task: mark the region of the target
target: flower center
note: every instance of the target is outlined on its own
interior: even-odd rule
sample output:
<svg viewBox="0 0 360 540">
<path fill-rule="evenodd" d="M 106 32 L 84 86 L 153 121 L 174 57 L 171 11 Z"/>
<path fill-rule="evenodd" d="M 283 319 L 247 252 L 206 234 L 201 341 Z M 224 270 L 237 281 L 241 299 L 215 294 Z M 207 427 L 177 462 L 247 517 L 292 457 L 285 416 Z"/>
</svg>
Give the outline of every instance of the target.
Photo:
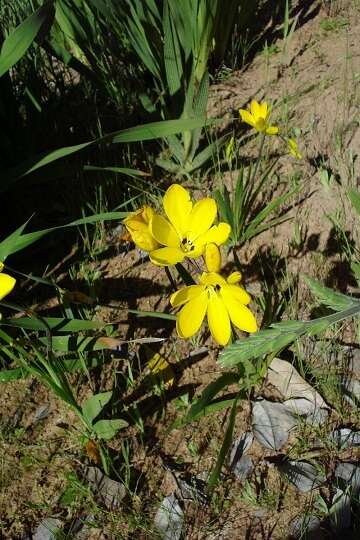
<svg viewBox="0 0 360 540">
<path fill-rule="evenodd" d="M 266 123 L 264 119 L 265 118 L 259 117 L 256 121 L 256 127 L 259 132 L 265 131 L 266 127 Z"/>
<path fill-rule="evenodd" d="M 222 287 L 218 284 L 214 284 L 216 285 L 207 285 L 205 290 L 206 290 L 209 299 L 210 299 L 212 295 L 219 293 L 219 292 L 221 288 Z"/>
<path fill-rule="evenodd" d="M 186 238 L 183 238 L 181 244 L 182 250 L 186 253 L 188 253 L 194 250 L 194 246 L 195 247 L 192 241 Z"/>
</svg>

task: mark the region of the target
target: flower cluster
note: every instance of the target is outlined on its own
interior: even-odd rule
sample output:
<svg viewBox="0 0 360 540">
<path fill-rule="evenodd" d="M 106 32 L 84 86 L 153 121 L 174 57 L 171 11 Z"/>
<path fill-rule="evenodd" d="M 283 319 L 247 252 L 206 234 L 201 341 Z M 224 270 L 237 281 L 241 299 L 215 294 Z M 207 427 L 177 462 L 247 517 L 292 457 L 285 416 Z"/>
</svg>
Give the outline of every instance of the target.
<svg viewBox="0 0 360 540">
<path fill-rule="evenodd" d="M 270 117 L 271 109 L 266 102 L 259 103 L 255 100 L 252 100 L 250 104 L 250 110 L 240 109 L 239 112 L 241 119 L 260 133 L 267 135 L 279 135 L 279 127 L 270 125 L 269 121 Z M 302 159 L 302 155 L 299 151 L 296 141 L 292 138 L 288 138 L 287 141 L 289 153 L 296 159 Z"/>
<path fill-rule="evenodd" d="M 7 274 L 2 272 L 2 271 L 4 267 L 3 263 L 0 262 L 0 300 L 1 300 L 10 293 L 13 289 L 15 285 L 16 281 L 15 279 Z M 0 314 L 0 320 L 1 318 L 1 312 Z"/>
<path fill-rule="evenodd" d="M 241 277 L 240 272 L 235 272 L 225 279 L 220 275 L 221 257 L 219 247 L 227 241 L 231 231 L 230 226 L 224 222 L 214 224 L 217 214 L 217 205 L 213 198 L 205 198 L 193 203 L 188 191 L 177 183 L 168 188 L 163 198 L 164 216 L 156 212 L 149 206 L 145 206 L 130 215 L 124 220 L 124 224 L 134 243 L 141 249 L 149 253 L 150 260 L 157 266 L 168 266 L 180 263 L 187 257 L 191 259 L 203 257 L 208 271 L 202 273 L 197 284 L 180 289 L 171 296 L 170 303 L 174 308 L 181 307 L 177 317 L 177 332 L 180 337 L 189 338 L 199 330 L 206 315 L 212 337 L 221 345 L 227 345 L 231 336 L 231 324 L 244 331 L 251 333 L 257 330 L 256 319 L 247 306 L 251 299 L 247 292 L 239 284 Z"/>
</svg>

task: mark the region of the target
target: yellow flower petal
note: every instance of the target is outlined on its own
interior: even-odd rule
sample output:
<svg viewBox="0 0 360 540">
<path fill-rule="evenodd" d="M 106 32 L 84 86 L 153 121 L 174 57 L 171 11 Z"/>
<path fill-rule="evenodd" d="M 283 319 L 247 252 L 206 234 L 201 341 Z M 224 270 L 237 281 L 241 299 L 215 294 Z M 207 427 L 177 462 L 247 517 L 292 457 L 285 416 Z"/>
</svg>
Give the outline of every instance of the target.
<svg viewBox="0 0 360 540">
<path fill-rule="evenodd" d="M 198 240 L 196 240 L 193 242 L 193 246 L 192 250 L 187 252 L 186 255 L 187 257 L 192 258 L 197 258 L 203 255 L 205 247 L 203 244 L 198 242 Z"/>
<path fill-rule="evenodd" d="M 158 248 L 159 244 L 153 237 L 150 232 L 148 225 L 139 222 L 137 223 L 127 224 L 126 227 L 130 235 L 133 242 L 141 249 L 148 252 Z"/>
<path fill-rule="evenodd" d="M 221 296 L 224 302 L 229 314 L 232 323 L 241 330 L 252 333 L 257 331 L 257 325 L 256 320 L 254 316 L 250 310 L 236 299 L 233 296 L 226 287 L 222 287 L 220 291 Z"/>
<path fill-rule="evenodd" d="M 1 300 L 10 293 L 13 289 L 15 285 L 16 281 L 14 278 L 4 273 L 0 273 L 0 300 Z"/>
<path fill-rule="evenodd" d="M 207 318 L 210 331 L 215 341 L 219 344 L 223 346 L 227 344 L 230 339 L 231 333 L 231 328 L 229 316 L 228 312 L 223 302 L 217 293 L 213 292 L 210 297 L 207 308 Z"/>
<path fill-rule="evenodd" d="M 153 209 L 149 206 L 148 205 L 144 205 L 142 209 L 142 216 L 144 220 L 147 224 L 149 224 L 155 213 Z"/>
<path fill-rule="evenodd" d="M 204 290 L 200 295 L 186 303 L 179 312 L 177 318 L 177 331 L 180 337 L 184 338 L 188 338 L 194 335 L 200 328 L 205 316 L 207 307 L 208 297 L 207 293 Z"/>
<path fill-rule="evenodd" d="M 197 239 L 198 242 L 203 244 L 214 243 L 219 246 L 225 243 L 228 239 L 231 232 L 231 228 L 229 224 L 221 221 L 218 225 L 213 226 L 206 232 Z"/>
<path fill-rule="evenodd" d="M 163 217 L 155 213 L 150 224 L 150 228 L 152 235 L 159 243 L 168 247 L 180 247 L 180 239 L 173 226 Z"/>
<path fill-rule="evenodd" d="M 218 285 L 221 286 L 226 285 L 226 281 L 225 280 L 220 274 L 213 272 L 203 272 L 201 276 L 200 277 L 200 283 L 204 285 L 209 285 L 214 286 Z"/>
<path fill-rule="evenodd" d="M 269 108 L 267 102 L 262 102 L 264 103 L 259 104 L 259 116 L 263 118 L 264 118 L 265 122 L 268 118 L 270 113 L 270 106 Z"/>
<path fill-rule="evenodd" d="M 175 229 L 181 237 L 185 236 L 188 229 L 188 219 L 192 208 L 192 204 L 189 192 L 179 184 L 172 184 L 167 190 L 163 198 L 163 204 L 165 212 L 170 222 L 171 222 Z"/>
<path fill-rule="evenodd" d="M 253 127 L 255 127 L 255 121 L 254 117 L 250 114 L 250 112 L 244 109 L 240 109 L 239 111 L 242 121 L 248 124 Z"/>
<path fill-rule="evenodd" d="M 148 206 L 144 206 L 137 211 L 130 214 L 123 222 L 133 241 L 139 248 L 145 251 L 151 251 L 159 247 L 158 243 L 153 237 L 150 230 L 149 225 L 151 219 L 154 214 L 152 208 Z"/>
<path fill-rule="evenodd" d="M 236 271 L 232 273 L 231 273 L 227 279 L 227 283 L 230 284 L 236 284 L 240 282 L 242 278 L 242 276 L 241 272 L 237 271 Z"/>
<path fill-rule="evenodd" d="M 211 243 L 206 245 L 205 250 L 205 260 L 206 266 L 209 272 L 219 272 L 221 267 L 221 256 L 220 251 L 216 244 L 215 243 Z"/>
<path fill-rule="evenodd" d="M 201 294 L 205 289 L 205 287 L 201 285 L 191 285 L 179 290 L 172 294 L 170 298 L 170 302 L 173 307 L 177 307 L 195 298 Z"/>
<path fill-rule="evenodd" d="M 251 113 L 255 120 L 262 116 L 261 113 L 261 107 L 257 101 L 256 100 L 252 100 L 250 105 L 250 109 Z"/>
<path fill-rule="evenodd" d="M 151 261 L 156 265 L 161 266 L 165 266 L 174 265 L 184 260 L 185 255 L 180 248 L 172 247 L 163 247 L 165 248 L 160 248 L 150 252 L 149 257 Z"/>
<path fill-rule="evenodd" d="M 211 198 L 205 198 L 200 200 L 195 203 L 189 217 L 189 222 L 188 220 L 189 228 L 187 234 L 188 239 L 193 241 L 204 233 L 210 228 L 214 221 L 216 217 L 217 212 L 217 208 L 215 200 Z"/>
<path fill-rule="evenodd" d="M 279 128 L 275 126 L 270 126 L 266 128 L 265 133 L 268 135 L 277 135 L 279 131 Z"/>
<path fill-rule="evenodd" d="M 230 284 L 225 286 L 224 285 L 223 289 L 226 289 L 231 296 L 235 299 L 242 304 L 246 305 L 250 303 L 251 299 L 250 295 L 247 292 L 244 288 L 239 286 L 239 285 Z"/>
</svg>

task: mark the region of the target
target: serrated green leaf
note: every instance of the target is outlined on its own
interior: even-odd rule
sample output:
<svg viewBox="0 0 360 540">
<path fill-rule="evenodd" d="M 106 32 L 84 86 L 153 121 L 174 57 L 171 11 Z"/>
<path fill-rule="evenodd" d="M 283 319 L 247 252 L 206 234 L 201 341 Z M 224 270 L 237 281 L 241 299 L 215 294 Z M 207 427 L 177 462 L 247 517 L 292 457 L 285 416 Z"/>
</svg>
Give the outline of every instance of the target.
<svg viewBox="0 0 360 540">
<path fill-rule="evenodd" d="M 304 280 L 318 300 L 323 304 L 335 311 L 341 311 L 347 309 L 353 305 L 353 303 L 359 301 L 351 297 L 334 291 L 333 290 L 323 286 L 318 282 L 310 277 L 304 276 Z"/>
</svg>

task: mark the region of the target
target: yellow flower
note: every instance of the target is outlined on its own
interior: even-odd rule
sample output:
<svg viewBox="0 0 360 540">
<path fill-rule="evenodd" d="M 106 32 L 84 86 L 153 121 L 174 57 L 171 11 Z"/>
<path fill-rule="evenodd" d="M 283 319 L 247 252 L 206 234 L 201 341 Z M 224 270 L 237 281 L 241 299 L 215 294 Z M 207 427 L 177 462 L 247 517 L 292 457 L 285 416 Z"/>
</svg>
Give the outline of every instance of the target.
<svg viewBox="0 0 360 540">
<path fill-rule="evenodd" d="M 123 222 L 133 241 L 140 249 L 149 252 L 158 248 L 159 246 L 158 242 L 153 237 L 151 233 L 150 226 L 151 221 L 154 215 L 153 209 L 149 206 L 146 205 L 138 210 L 130 214 Z"/>
<path fill-rule="evenodd" d="M 226 242 L 231 231 L 230 227 L 226 222 L 213 225 L 217 212 L 217 208 L 215 200 L 211 198 L 205 198 L 193 203 L 187 190 L 178 184 L 174 184 L 169 187 L 164 196 L 163 205 L 167 219 L 157 214 L 153 215 L 150 224 L 151 233 L 157 242 L 163 246 L 150 252 L 150 258 L 153 263 L 160 266 L 172 265 L 183 261 L 185 257 L 196 258 L 203 255 L 206 244 L 213 243 L 218 246 Z"/>
<path fill-rule="evenodd" d="M 302 159 L 303 157 L 301 153 L 299 152 L 297 143 L 294 139 L 290 138 L 288 140 L 288 148 L 289 152 L 294 158 L 298 159 Z"/>
<path fill-rule="evenodd" d="M 191 337 L 199 330 L 206 315 L 211 334 L 216 342 L 223 346 L 229 342 L 231 335 L 231 323 L 241 330 L 251 333 L 256 332 L 257 324 L 254 316 L 247 306 L 251 299 L 247 292 L 238 284 L 242 276 L 238 271 L 230 275 L 226 281 L 220 274 L 213 272 L 204 272 L 200 278 L 200 284 L 188 286 L 174 293 L 171 297 L 170 302 L 173 307 L 183 306 L 177 316 L 177 331 L 180 337 L 185 338 Z"/>
<path fill-rule="evenodd" d="M 2 271 L 4 267 L 3 263 L 0 262 L 0 300 L 1 300 L 10 293 L 13 289 L 15 285 L 16 281 L 14 278 L 4 273 L 2 273 Z M 0 320 L 1 318 L 1 313 L 0 315 Z"/>
<path fill-rule="evenodd" d="M 242 120 L 251 126 L 255 128 L 258 132 L 263 133 L 267 135 L 274 135 L 278 134 L 279 129 L 275 126 L 270 126 L 269 124 L 270 108 L 266 102 L 259 103 L 255 100 L 252 100 L 250 106 L 250 112 L 244 109 L 240 109 L 239 112 Z"/>
</svg>

